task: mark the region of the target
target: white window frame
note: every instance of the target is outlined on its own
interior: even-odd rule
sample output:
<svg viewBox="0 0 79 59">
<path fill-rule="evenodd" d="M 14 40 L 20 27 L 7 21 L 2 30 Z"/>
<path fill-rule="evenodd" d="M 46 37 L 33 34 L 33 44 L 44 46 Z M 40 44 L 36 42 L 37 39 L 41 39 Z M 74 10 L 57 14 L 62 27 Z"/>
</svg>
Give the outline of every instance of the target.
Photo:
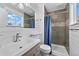
<svg viewBox="0 0 79 59">
<path fill-rule="evenodd" d="M 77 23 L 76 16 L 76 3 L 70 3 L 69 8 L 69 18 L 70 16 L 69 21 L 69 25 L 73 25 L 73 24 Z"/>
<path fill-rule="evenodd" d="M 16 23 L 16 22 L 12 25 L 10 25 L 6 24 L 10 27 L 22 27 L 22 23 L 21 22 L 21 26 L 17 26 Z M 19 15 L 13 14 L 15 15 L 13 16 L 21 16 Z M 11 9 L 10 10 L 14 13 Z M 7 14 L 7 16 L 8 16 L 8 15 Z M 23 20 L 23 17 L 22 18 Z M 21 19 L 21 21 L 22 21 L 22 20 Z"/>
</svg>

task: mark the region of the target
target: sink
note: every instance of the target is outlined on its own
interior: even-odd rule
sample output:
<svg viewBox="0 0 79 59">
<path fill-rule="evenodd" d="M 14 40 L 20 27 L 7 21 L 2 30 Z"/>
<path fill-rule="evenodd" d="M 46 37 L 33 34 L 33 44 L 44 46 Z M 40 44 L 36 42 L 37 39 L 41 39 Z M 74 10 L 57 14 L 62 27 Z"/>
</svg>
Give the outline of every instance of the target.
<svg viewBox="0 0 79 59">
<path fill-rule="evenodd" d="M 12 55 L 10 56 L 19 55 L 19 54 L 22 55 L 20 53 L 22 52 L 23 53 L 24 50 L 27 51 L 31 48 L 36 44 L 41 41 L 37 40 L 39 39 L 35 39 L 31 38 L 27 39 L 22 38 L 21 41 L 15 42 L 11 42 L 6 45 L 1 47 L 0 50 L 0 55 L 4 56 L 8 56 Z"/>
</svg>

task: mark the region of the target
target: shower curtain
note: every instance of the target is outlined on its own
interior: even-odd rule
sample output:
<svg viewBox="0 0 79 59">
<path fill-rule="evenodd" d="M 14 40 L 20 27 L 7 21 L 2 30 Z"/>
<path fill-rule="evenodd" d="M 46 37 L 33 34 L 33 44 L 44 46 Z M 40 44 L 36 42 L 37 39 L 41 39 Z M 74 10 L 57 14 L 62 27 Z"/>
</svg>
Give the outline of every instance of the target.
<svg viewBox="0 0 79 59">
<path fill-rule="evenodd" d="M 51 17 L 49 16 L 45 16 L 44 19 L 44 44 L 46 44 L 50 46 L 51 46 L 51 34 L 52 36 L 51 28 L 52 30 L 51 25 Z"/>
</svg>

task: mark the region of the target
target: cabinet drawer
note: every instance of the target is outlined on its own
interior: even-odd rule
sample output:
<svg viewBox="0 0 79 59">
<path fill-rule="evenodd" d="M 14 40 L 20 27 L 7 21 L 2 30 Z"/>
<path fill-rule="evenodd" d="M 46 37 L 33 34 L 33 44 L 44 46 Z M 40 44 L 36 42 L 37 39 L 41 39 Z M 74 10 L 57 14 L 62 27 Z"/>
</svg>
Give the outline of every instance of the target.
<svg viewBox="0 0 79 59">
<path fill-rule="evenodd" d="M 27 52 L 24 54 L 22 55 L 25 56 L 38 56 L 40 53 L 40 44 L 38 44 L 32 48 Z"/>
</svg>

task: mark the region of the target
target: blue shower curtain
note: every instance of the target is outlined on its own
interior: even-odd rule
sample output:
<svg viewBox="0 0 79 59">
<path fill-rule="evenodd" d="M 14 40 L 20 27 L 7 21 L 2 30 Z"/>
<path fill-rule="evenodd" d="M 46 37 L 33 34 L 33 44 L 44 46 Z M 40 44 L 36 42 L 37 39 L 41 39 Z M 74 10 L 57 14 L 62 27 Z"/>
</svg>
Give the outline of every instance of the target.
<svg viewBox="0 0 79 59">
<path fill-rule="evenodd" d="M 52 36 L 51 32 L 52 34 L 51 29 L 52 29 L 51 26 L 51 17 L 49 16 L 45 16 L 44 19 L 44 44 L 46 44 L 50 46 L 51 46 L 51 34 Z"/>
</svg>

